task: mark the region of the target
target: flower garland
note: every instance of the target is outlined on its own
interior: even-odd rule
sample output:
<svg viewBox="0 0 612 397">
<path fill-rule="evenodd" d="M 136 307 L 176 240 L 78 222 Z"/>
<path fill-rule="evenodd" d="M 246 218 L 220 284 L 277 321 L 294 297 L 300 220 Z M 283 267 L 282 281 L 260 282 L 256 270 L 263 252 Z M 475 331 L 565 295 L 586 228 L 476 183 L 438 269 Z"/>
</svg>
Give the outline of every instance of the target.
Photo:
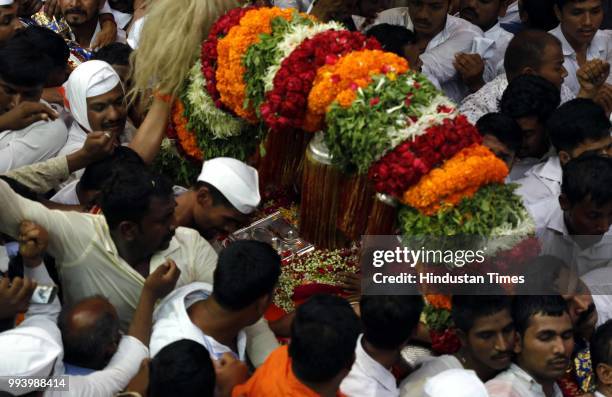
<svg viewBox="0 0 612 397">
<path fill-rule="evenodd" d="M 188 119 L 185 115 L 185 107 L 183 101 L 179 98 L 177 98 L 174 104 L 173 110 L 171 118 L 177 135 L 178 143 L 183 151 L 191 160 L 202 161 L 203 157 L 202 151 L 199 149 L 195 135 L 188 129 Z"/>
<path fill-rule="evenodd" d="M 274 78 L 279 70 L 283 61 L 305 40 L 311 38 L 320 33 L 330 30 L 340 31 L 344 29 L 343 25 L 333 21 L 325 24 L 303 25 L 298 25 L 292 26 L 291 30 L 283 37 L 276 47 L 279 54 L 279 57 L 269 67 L 263 79 L 266 94 L 274 88 Z"/>
<path fill-rule="evenodd" d="M 301 14 L 295 13 L 290 21 L 280 17 L 273 18 L 271 22 L 271 27 L 272 31 L 268 34 L 262 34 L 258 43 L 254 44 L 248 48 L 243 60 L 245 71 L 244 79 L 246 86 L 246 95 L 248 106 L 254 109 L 259 114 L 259 108 L 264 99 L 265 87 L 263 77 L 270 66 L 278 62 L 281 55 L 278 49 L 278 45 L 283 39 L 285 35 L 297 26 L 312 26 L 314 23 L 311 17 Z"/>
<path fill-rule="evenodd" d="M 466 235 L 487 237 L 510 236 L 526 237 L 534 233 L 535 227 L 533 221 L 524 207 L 520 197 L 514 194 L 517 185 L 491 184 L 480 189 L 470 198 L 465 198 L 454 207 L 446 208 L 435 216 L 427 216 L 413 208 L 407 207 L 401 208 L 399 214 L 399 226 L 404 236 L 453 236 Z"/>
<path fill-rule="evenodd" d="M 222 103 L 220 100 L 220 95 L 217 89 L 216 84 L 217 56 L 218 58 L 217 46 L 219 40 L 227 35 L 232 27 L 238 25 L 241 19 L 248 11 L 258 8 L 255 6 L 248 6 L 246 7 L 234 8 L 218 19 L 212 26 L 207 39 L 202 43 L 201 52 L 201 70 L 202 74 L 206 80 L 206 88 L 210 96 L 218 108 L 222 108 Z"/>
<path fill-rule="evenodd" d="M 245 70 L 243 63 L 243 58 L 250 46 L 259 42 L 261 33 L 270 33 L 272 28 L 271 21 L 278 16 L 290 21 L 293 14 L 292 9 L 284 10 L 274 7 L 272 8 L 261 8 L 248 11 L 240 20 L 239 25 L 232 27 L 227 35 L 219 41 L 217 47 L 218 56 L 217 61 L 218 66 L 216 72 L 217 86 L 222 103 L 239 116 L 254 124 L 257 120 L 254 110 L 249 107 L 245 108 L 246 90 L 244 78 Z"/>
<path fill-rule="evenodd" d="M 411 186 L 418 182 L 421 178 L 444 160 L 449 159 L 461 150 L 474 144 L 482 143 L 482 138 L 474 126 L 468 122 L 466 116 L 459 116 L 453 119 L 446 119 L 441 123 L 428 128 L 425 132 L 414 139 L 405 141 L 387 154 L 370 168 L 369 177 L 373 183 L 377 192 L 388 194 L 399 197 Z"/>
<path fill-rule="evenodd" d="M 332 288 L 327 288 L 328 292 L 335 290 L 340 291 L 338 285 L 340 283 L 339 274 L 343 272 L 357 273 L 359 269 L 358 256 L 358 249 L 354 247 L 350 249 L 330 250 L 316 250 L 311 253 L 301 256 L 282 266 L 277 290 L 274 299 L 274 304 L 287 312 L 292 312 L 295 308 L 294 300 L 297 287 L 306 287 L 310 286 L 315 288 L 302 292 L 306 295 L 310 292 L 314 293 L 327 286 Z"/>
<path fill-rule="evenodd" d="M 329 62 L 334 62 L 339 57 L 350 52 L 365 49 L 380 49 L 380 45 L 374 38 L 367 38 L 359 32 L 328 30 L 303 41 L 282 63 L 274 79 L 274 88 L 266 94 L 266 99 L 260 109 L 262 118 L 270 129 L 281 132 L 286 129 L 302 128 L 306 112 L 307 99 L 312 87 L 313 82 L 317 74 L 317 69 Z"/>
<path fill-rule="evenodd" d="M 311 90 L 308 96 L 308 108 L 304 125 L 304 129 L 311 132 L 316 132 L 322 128 L 325 115 L 328 107 L 341 92 L 348 89 L 355 91 L 368 85 L 372 80 L 373 75 L 382 73 L 387 74 L 392 72 L 396 75 L 408 71 L 408 64 L 406 60 L 394 54 L 376 50 L 363 50 L 353 52 L 343 56 L 336 61 L 332 59 L 330 63 L 319 69 Z"/>
<path fill-rule="evenodd" d="M 168 177 L 172 183 L 176 185 L 188 187 L 193 184 L 201 170 L 201 163 L 187 158 L 177 147 L 175 139 L 165 138 L 162 141 L 159 154 L 155 159 L 152 166 L 156 171 Z"/>
<path fill-rule="evenodd" d="M 218 109 L 207 91 L 201 88 L 206 85 L 206 81 L 200 72 L 201 64 L 198 60 L 190 72 L 188 78 L 188 82 L 184 97 L 184 103 L 190 116 L 190 123 L 196 127 L 195 130 L 205 129 L 211 133 L 213 138 L 223 139 L 238 135 L 247 128 L 247 124 L 241 119 L 235 117 L 228 113 Z"/>
<path fill-rule="evenodd" d="M 433 215 L 443 208 L 456 205 L 464 198 L 473 196 L 480 187 L 492 183 L 502 183 L 509 172 L 506 164 L 495 156 L 490 150 L 483 146 L 476 145 L 464 149 L 459 152 L 439 168 L 433 170 L 412 187 L 404 193 L 403 198 L 404 203 L 418 210 L 426 215 Z"/>
<path fill-rule="evenodd" d="M 438 106 L 431 109 L 430 104 L 440 95 L 433 85 L 422 75 L 410 71 L 393 79 L 383 75 L 374 76 L 371 84 L 365 88 L 358 88 L 356 98 L 349 108 L 336 102 L 330 107 L 326 117 L 327 130 L 325 136 L 325 141 L 334 159 L 334 163 L 347 172 L 355 171 L 362 174 L 367 172 L 373 163 L 394 147 L 393 137 L 399 135 L 398 131 L 405 128 L 407 124 L 413 123 L 425 111 L 437 112 Z M 447 113 L 443 113 L 444 119 L 451 116 Z M 420 134 L 425 133 L 425 128 L 421 128 Z M 413 137 L 406 136 L 402 141 Z"/>
</svg>

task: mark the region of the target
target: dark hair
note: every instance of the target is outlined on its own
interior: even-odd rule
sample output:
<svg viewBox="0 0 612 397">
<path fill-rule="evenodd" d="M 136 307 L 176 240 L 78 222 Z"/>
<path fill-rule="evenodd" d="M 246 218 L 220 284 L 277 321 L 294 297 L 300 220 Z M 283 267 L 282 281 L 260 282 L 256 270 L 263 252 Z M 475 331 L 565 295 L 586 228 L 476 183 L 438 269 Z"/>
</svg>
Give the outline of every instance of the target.
<svg viewBox="0 0 612 397">
<path fill-rule="evenodd" d="M 510 116 L 500 113 L 488 113 L 481 117 L 476 123 L 476 127 L 481 135 L 491 135 L 497 138 L 501 143 L 505 145 L 510 149 L 516 152 L 520 149 L 522 141 L 522 132 L 520 127 L 516 121 Z"/>
<path fill-rule="evenodd" d="M 556 44 L 561 46 L 560 41 L 553 35 L 544 31 L 532 30 L 525 30 L 515 35 L 509 43 L 506 50 L 504 58 L 504 68 L 509 80 L 512 80 L 519 75 L 524 68 L 529 67 L 537 70 L 541 67 L 543 54 L 547 46 Z"/>
<path fill-rule="evenodd" d="M 125 146 L 119 146 L 114 150 L 113 154 L 103 159 L 93 163 L 87 166 L 79 182 L 79 186 L 81 190 L 101 190 L 104 185 L 110 178 L 113 174 L 122 168 L 129 172 L 131 167 L 145 166 L 140 156 L 133 150 Z"/>
<path fill-rule="evenodd" d="M 515 328 L 519 334 L 523 335 L 529 326 L 531 318 L 537 314 L 541 314 L 546 316 L 561 317 L 564 313 L 568 315 L 568 309 L 567 304 L 563 298 L 559 295 L 519 295 L 514 298 L 512 309 L 512 314 L 515 324 Z"/>
<path fill-rule="evenodd" d="M 13 37 L 0 48 L 0 77 L 8 83 L 21 86 L 31 87 L 44 86 L 47 80 L 48 75 L 53 67 L 53 62 L 49 56 L 40 52 L 39 47 L 31 43 L 30 40 L 18 37 Z"/>
<path fill-rule="evenodd" d="M 236 209 L 227 198 L 214 186 L 208 182 L 198 181 L 195 185 L 196 190 L 202 187 L 206 187 L 211 195 L 214 207 L 215 206 L 221 205 L 229 208 Z"/>
<path fill-rule="evenodd" d="M 343 369 L 349 370 L 354 361 L 354 352 L 360 331 L 359 319 L 347 301 L 337 296 L 329 295 L 316 295 L 297 308 L 291 329 L 291 341 L 289 347 L 289 354 L 292 359 L 292 368 L 297 378 L 306 382 L 323 382 L 331 380 Z"/>
<path fill-rule="evenodd" d="M 557 5 L 559 9 L 559 10 L 563 10 L 564 7 L 569 3 L 581 3 L 587 1 L 585 0 L 554 0 L 555 5 Z M 600 0 L 600 4 L 604 2 Z"/>
<path fill-rule="evenodd" d="M 122 43 L 112 43 L 101 48 L 94 52 L 91 59 L 104 61 L 111 65 L 120 65 L 129 66 L 129 58 L 133 50 L 129 45 Z"/>
<path fill-rule="evenodd" d="M 119 341 L 116 338 L 119 333 L 119 321 L 113 314 L 107 311 L 99 315 L 93 326 L 73 332 L 70 322 L 73 312 L 81 304 L 86 301 L 97 299 L 108 301 L 105 297 L 98 295 L 86 298 L 74 304 L 63 307 L 58 318 L 58 326 L 61 333 L 64 351 L 64 360 L 70 364 L 92 369 L 99 370 L 103 369 L 107 364 L 111 357 L 108 356 L 109 347 Z"/>
<path fill-rule="evenodd" d="M 223 307 L 230 310 L 240 310 L 255 302 L 259 298 L 267 294 L 272 294 L 279 277 L 281 260 L 279 255 L 269 244 L 252 240 L 240 240 L 232 243 L 221 251 L 213 277 L 213 295 L 218 303 Z"/>
<path fill-rule="evenodd" d="M 569 152 L 588 140 L 598 140 L 609 136 L 611 124 L 609 119 L 606 115 L 604 109 L 595 103 L 590 99 L 578 98 L 563 104 L 552 114 L 547 123 L 547 130 L 552 144 L 558 152 L 562 150 Z"/>
<path fill-rule="evenodd" d="M 515 119 L 526 117 L 537 117 L 540 122 L 545 123 L 560 103 L 560 92 L 554 85 L 542 77 L 531 75 L 520 75 L 511 81 L 501 97 L 500 106 L 501 113 L 505 114 Z"/>
<path fill-rule="evenodd" d="M 114 229 L 123 221 L 130 221 L 139 223 L 149 210 L 151 200 L 156 197 L 166 199 L 172 197 L 173 191 L 170 182 L 163 176 L 155 174 L 143 167 L 135 166 L 128 169 L 117 170 L 103 187 L 100 202 L 100 206 L 110 229 Z"/>
<path fill-rule="evenodd" d="M 592 366 L 593 371 L 596 375 L 596 369 L 599 364 L 605 364 L 612 365 L 612 320 L 608 320 L 596 329 L 591 339 L 590 346 Z"/>
<path fill-rule="evenodd" d="M 62 37 L 58 34 L 50 29 L 35 25 L 31 25 L 26 28 L 16 32 L 14 38 L 26 40 L 40 52 L 48 55 L 53 63 L 53 67 L 62 68 L 66 68 L 70 53 L 68 46 Z"/>
<path fill-rule="evenodd" d="M 493 315 L 507 309 L 510 315 L 512 312 L 512 301 L 508 295 L 455 295 L 452 298 L 452 318 L 456 327 L 466 333 L 474 326 L 475 321 L 479 318 Z"/>
<path fill-rule="evenodd" d="M 521 11 L 527 14 L 527 22 L 526 24 L 529 29 L 535 29 L 547 32 L 555 28 L 559 23 L 559 22 L 554 11 L 554 0 L 523 0 L 521 4 Z"/>
<path fill-rule="evenodd" d="M 410 337 L 417 326 L 424 306 L 422 297 L 419 295 L 398 295 L 378 296 L 368 295 L 362 297 L 360 303 L 361 322 L 363 326 L 364 338 L 370 343 L 377 348 L 391 350 L 396 349 L 406 342 Z"/>
<path fill-rule="evenodd" d="M 171 395 L 186 397 L 212 397 L 214 393 L 216 378 L 214 367 L 208 351 L 203 345 L 187 339 L 182 339 L 166 346 L 157 353 L 150 363 L 149 385 L 148 397 L 166 397 Z"/>
<path fill-rule="evenodd" d="M 589 197 L 592 202 L 599 206 L 604 205 L 612 201 L 612 158 L 597 156 L 582 156 L 572 160 L 565 165 L 563 172 L 561 191 L 567 198 L 571 204 L 576 204 Z"/>
<path fill-rule="evenodd" d="M 366 36 L 376 38 L 380 43 L 385 51 L 393 53 L 401 57 L 404 57 L 404 52 L 403 47 L 414 42 L 416 38 L 415 34 L 411 31 L 403 26 L 395 25 L 386 23 L 375 25 L 366 31 Z"/>
</svg>

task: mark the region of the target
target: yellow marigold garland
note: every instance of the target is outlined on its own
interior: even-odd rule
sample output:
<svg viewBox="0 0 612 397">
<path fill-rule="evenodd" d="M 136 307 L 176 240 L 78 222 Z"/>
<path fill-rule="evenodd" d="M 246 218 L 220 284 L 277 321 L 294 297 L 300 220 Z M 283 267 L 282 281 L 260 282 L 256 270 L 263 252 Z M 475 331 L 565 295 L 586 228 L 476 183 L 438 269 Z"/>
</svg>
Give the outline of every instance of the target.
<svg viewBox="0 0 612 397">
<path fill-rule="evenodd" d="M 308 110 L 305 122 L 305 130 L 313 132 L 321 129 L 328 106 L 340 95 L 338 99 L 343 106 L 349 106 L 355 98 L 354 91 L 371 83 L 373 75 L 392 72 L 396 74 L 405 73 L 409 68 L 406 60 L 394 54 L 377 50 L 363 50 L 350 53 L 342 57 L 336 62 L 319 68 L 311 91 L 308 97 Z"/>
<path fill-rule="evenodd" d="M 247 109 L 243 108 L 246 96 L 245 91 L 246 87 L 243 78 L 245 71 L 242 60 L 248 48 L 259 41 L 259 35 L 263 33 L 271 33 L 271 20 L 279 16 L 291 21 L 294 10 L 289 9 L 283 10 L 275 8 L 262 8 L 249 11 L 242 18 L 239 25 L 233 27 L 225 37 L 219 41 L 217 46 L 218 56 L 217 62 L 218 66 L 216 74 L 217 88 L 221 95 L 221 101 L 239 116 L 253 123 L 258 120 L 253 109 Z"/>
<path fill-rule="evenodd" d="M 503 183 L 508 173 L 508 169 L 505 163 L 499 159 L 487 148 L 481 145 L 474 145 L 460 151 L 440 167 L 433 170 L 425 176 L 415 185 L 405 192 L 402 201 L 406 204 L 429 216 L 435 214 L 443 207 L 456 205 L 464 198 L 471 197 L 482 186 L 492 183 Z"/>
<path fill-rule="evenodd" d="M 203 159 L 203 154 L 199 148 L 195 135 L 195 134 L 188 129 L 188 119 L 184 116 L 185 108 L 180 98 L 175 101 L 172 117 L 173 124 L 177 134 L 178 142 L 185 154 L 195 159 L 202 161 Z"/>
</svg>

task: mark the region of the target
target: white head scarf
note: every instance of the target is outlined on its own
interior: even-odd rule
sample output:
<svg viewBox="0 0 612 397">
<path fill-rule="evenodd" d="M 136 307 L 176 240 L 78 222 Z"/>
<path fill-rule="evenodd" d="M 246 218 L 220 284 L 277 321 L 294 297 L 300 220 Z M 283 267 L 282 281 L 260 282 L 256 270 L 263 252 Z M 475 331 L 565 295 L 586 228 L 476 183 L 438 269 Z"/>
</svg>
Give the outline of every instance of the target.
<svg viewBox="0 0 612 397">
<path fill-rule="evenodd" d="M 437 374 L 426 381 L 424 388 L 425 396 L 430 397 L 488 397 L 488 393 L 482 381 L 477 376 L 475 372 L 471 370 L 459 369 L 450 369 Z"/>
<path fill-rule="evenodd" d="M 253 212 L 259 204 L 261 199 L 259 189 L 258 173 L 256 169 L 236 159 L 225 157 L 219 157 L 204 162 L 198 181 L 206 182 L 213 186 L 240 212 L 244 214 L 249 214 Z"/>
<path fill-rule="evenodd" d="M 111 91 L 121 82 L 119 77 L 112 67 L 107 63 L 103 61 L 94 60 L 82 63 L 72 72 L 68 80 L 64 85 L 67 99 L 69 103 L 71 113 L 78 124 L 84 128 L 87 132 L 91 132 L 91 127 L 87 115 L 87 98 L 105 94 Z"/>
</svg>

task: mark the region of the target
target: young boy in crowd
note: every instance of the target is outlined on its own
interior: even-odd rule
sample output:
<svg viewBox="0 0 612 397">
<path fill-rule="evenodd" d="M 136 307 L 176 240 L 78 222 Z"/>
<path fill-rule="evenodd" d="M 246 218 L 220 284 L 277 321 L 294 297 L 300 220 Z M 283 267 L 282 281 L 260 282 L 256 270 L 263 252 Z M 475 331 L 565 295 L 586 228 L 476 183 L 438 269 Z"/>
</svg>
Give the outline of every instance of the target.
<svg viewBox="0 0 612 397">
<path fill-rule="evenodd" d="M 539 164 L 528 170 L 524 177 L 515 182 L 522 186 L 516 192 L 522 196 L 525 205 L 531 205 L 543 200 L 559 196 L 561 188 L 562 173 L 562 167 L 571 160 L 585 154 L 598 154 L 606 156 L 612 155 L 612 137 L 609 132 L 612 125 L 602 108 L 589 99 L 575 99 L 560 106 L 551 116 L 546 126 L 549 138 L 558 155 L 552 156 L 544 163 Z"/>
<path fill-rule="evenodd" d="M 398 397 L 399 393 L 395 377 L 390 370 L 399 361 L 402 348 L 407 344 L 416 330 L 423 307 L 422 297 L 417 295 L 400 295 L 398 296 L 362 296 L 360 303 L 360 311 L 363 333 L 358 339 L 355 353 L 356 358 L 350 373 L 343 381 L 340 387 L 341 391 L 348 396 L 361 396 Z"/>
<path fill-rule="evenodd" d="M 483 383 L 492 378 L 501 371 L 506 370 L 511 363 L 513 343 L 515 335 L 513 320 L 511 314 L 511 302 L 509 297 L 502 295 L 483 296 L 457 295 L 453 297 L 452 312 L 452 318 L 457 327 L 461 345 L 460 351 L 453 355 L 444 355 L 430 359 L 424 362 L 420 368 L 405 379 L 401 386 L 401 397 L 419 397 L 423 396 L 425 384 L 429 379 L 442 372 L 451 369 L 474 370 Z"/>
</svg>

